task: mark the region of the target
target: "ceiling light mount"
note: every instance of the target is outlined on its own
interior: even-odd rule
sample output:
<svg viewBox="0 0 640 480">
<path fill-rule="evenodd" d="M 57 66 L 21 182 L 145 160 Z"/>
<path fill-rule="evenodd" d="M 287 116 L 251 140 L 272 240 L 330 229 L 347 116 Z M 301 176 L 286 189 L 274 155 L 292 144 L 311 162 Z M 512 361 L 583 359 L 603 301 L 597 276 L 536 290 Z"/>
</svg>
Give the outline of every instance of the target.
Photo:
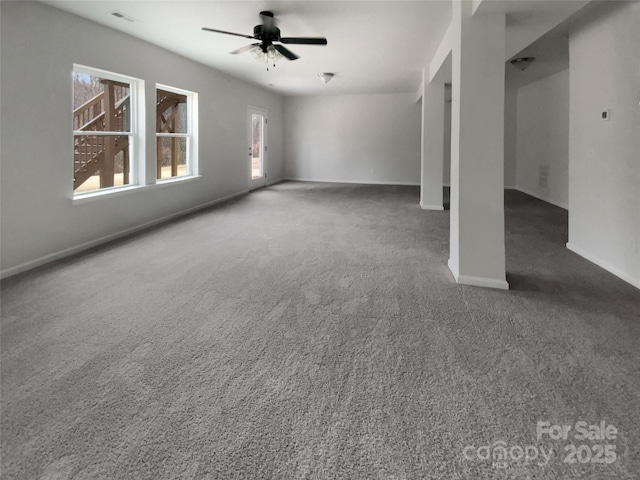
<svg viewBox="0 0 640 480">
<path fill-rule="evenodd" d="M 119 11 L 115 10 L 108 13 L 117 18 L 127 21 L 131 23 L 135 23 L 136 19 Z"/>
<path fill-rule="evenodd" d="M 319 75 L 318 76 L 326 85 L 335 75 L 335 74 L 330 72 L 325 72 L 317 74 Z"/>
<path fill-rule="evenodd" d="M 510 62 L 512 65 L 522 71 L 523 71 L 531 65 L 535 59 L 535 57 L 522 57 L 511 60 Z"/>
</svg>

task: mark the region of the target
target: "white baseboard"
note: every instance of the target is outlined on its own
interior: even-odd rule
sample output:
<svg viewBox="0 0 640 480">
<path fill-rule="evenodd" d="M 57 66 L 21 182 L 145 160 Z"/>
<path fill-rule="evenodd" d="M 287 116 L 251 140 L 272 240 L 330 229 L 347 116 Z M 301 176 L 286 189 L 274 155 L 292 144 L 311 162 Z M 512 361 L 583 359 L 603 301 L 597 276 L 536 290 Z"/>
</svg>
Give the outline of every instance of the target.
<svg viewBox="0 0 640 480">
<path fill-rule="evenodd" d="M 465 275 L 460 275 L 455 268 L 451 259 L 449 259 L 448 264 L 450 270 L 456 282 L 455 283 L 473 286 L 491 288 L 505 290 L 509 290 L 509 285 L 507 281 L 503 280 L 485 277 L 480 277 Z"/>
<path fill-rule="evenodd" d="M 565 204 L 545 197 L 541 195 L 516 186 L 512 188 L 516 190 L 546 202 L 564 209 L 568 211 L 568 205 Z"/>
<path fill-rule="evenodd" d="M 267 185 L 265 186 L 271 186 L 278 183 L 283 181 L 287 179 L 284 178 L 279 178 L 275 180 L 267 180 Z"/>
<path fill-rule="evenodd" d="M 449 258 L 447 263 L 448 267 L 451 272 L 453 276 L 457 283 L 458 273 L 458 266 L 454 264 L 451 258 Z"/>
<path fill-rule="evenodd" d="M 479 277 L 464 275 L 459 275 L 457 279 L 456 278 L 457 283 L 467 285 L 481 287 L 491 288 L 505 290 L 509 290 L 509 283 L 505 280 L 494 279 L 485 277 Z"/>
<path fill-rule="evenodd" d="M 60 259 L 70 256 L 111 241 L 133 234 L 169 221 L 232 199 L 247 194 L 249 190 L 244 190 L 239 192 L 172 214 L 112 234 L 52 253 L 1 271 L 0 278 L 4 279 Z"/>
<path fill-rule="evenodd" d="M 598 257 L 568 242 L 566 246 L 569 250 L 579 255 L 616 276 L 637 288 L 640 289 L 640 279 L 635 278 L 604 261 Z"/>
<path fill-rule="evenodd" d="M 287 177 L 282 180 L 308 182 L 325 183 L 352 184 L 375 185 L 388 185 L 411 186 L 420 186 L 420 183 L 412 182 L 388 181 L 383 181 L 359 180 L 357 181 L 353 180 L 331 179 L 319 179 L 311 178 L 291 177 Z"/>
<path fill-rule="evenodd" d="M 420 205 L 421 209 L 426 210 L 444 211 L 444 206 L 442 205 L 426 205 L 421 202 L 420 201 Z"/>
</svg>

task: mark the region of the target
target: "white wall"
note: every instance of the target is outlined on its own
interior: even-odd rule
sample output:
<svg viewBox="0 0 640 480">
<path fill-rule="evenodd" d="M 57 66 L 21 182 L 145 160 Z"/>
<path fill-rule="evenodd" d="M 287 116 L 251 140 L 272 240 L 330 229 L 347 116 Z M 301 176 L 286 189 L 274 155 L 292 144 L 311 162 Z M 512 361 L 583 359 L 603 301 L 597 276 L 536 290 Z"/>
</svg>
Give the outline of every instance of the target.
<svg viewBox="0 0 640 480">
<path fill-rule="evenodd" d="M 517 90 L 506 85 L 505 90 L 505 116 L 504 120 L 505 126 L 504 149 L 504 184 L 505 188 L 515 188 L 516 182 L 516 134 Z M 443 185 L 450 186 L 451 164 L 451 86 L 446 86 L 446 95 L 447 101 L 445 105 L 444 165 Z"/>
<path fill-rule="evenodd" d="M 568 204 L 569 123 L 569 70 L 565 70 L 520 88 L 517 92 L 516 185 L 517 189 L 566 209 Z M 540 166 L 546 170 L 546 184 L 540 177 Z"/>
<path fill-rule="evenodd" d="M 508 80 L 505 86 L 505 112 L 504 123 L 505 127 L 504 148 L 504 182 L 505 188 L 515 188 L 516 184 L 516 168 L 517 146 L 517 88 L 509 85 Z"/>
<path fill-rule="evenodd" d="M 640 72 L 638 52 L 640 52 L 640 3 L 629 3 L 571 33 L 569 38 L 570 58 L 570 95 L 569 230 L 568 247 L 640 288 Z M 601 120 L 601 111 L 611 109 L 611 120 Z"/>
<path fill-rule="evenodd" d="M 443 167 L 445 127 L 444 123 L 445 109 L 445 85 L 437 82 L 427 82 L 428 72 L 424 68 L 423 75 L 421 106 L 421 116 L 422 120 L 421 131 L 421 170 L 420 205 L 422 209 L 435 210 L 444 210 L 443 185 Z"/>
<path fill-rule="evenodd" d="M 107 237 L 247 189 L 248 181 L 246 122 L 248 105 L 267 109 L 269 116 L 269 178 L 274 181 L 283 175 L 283 98 L 132 37 L 42 4 L 29 2 L 1 2 L 1 54 L 2 174 L 1 184 L 2 216 L 2 272 L 9 274 L 53 258 L 60 252 Z M 200 149 L 199 153 L 201 178 L 160 187 L 149 187 L 81 204 L 72 204 L 73 141 L 71 131 L 72 90 L 71 75 L 74 62 L 143 79 L 146 87 L 147 145 L 145 163 L 152 173 L 155 163 L 155 84 L 159 83 L 197 92 L 199 97 Z"/>
<path fill-rule="evenodd" d="M 314 97 L 286 97 L 285 102 L 285 174 L 288 178 L 323 181 L 371 183 L 408 184 L 420 185 L 421 105 L 415 102 L 415 94 L 380 94 L 375 95 L 322 96 Z"/>
<path fill-rule="evenodd" d="M 443 155 L 444 159 L 443 170 L 443 186 L 450 186 L 451 170 L 451 109 L 452 105 L 451 96 L 451 86 L 445 86 L 445 95 L 444 118 L 444 142 Z"/>
</svg>

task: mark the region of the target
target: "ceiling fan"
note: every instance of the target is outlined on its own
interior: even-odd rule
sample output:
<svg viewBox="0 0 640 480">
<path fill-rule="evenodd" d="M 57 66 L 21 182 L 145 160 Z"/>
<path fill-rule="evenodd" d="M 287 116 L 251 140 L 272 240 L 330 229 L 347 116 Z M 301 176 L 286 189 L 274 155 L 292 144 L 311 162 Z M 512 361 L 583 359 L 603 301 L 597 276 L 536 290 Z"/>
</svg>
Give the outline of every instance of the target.
<svg viewBox="0 0 640 480">
<path fill-rule="evenodd" d="M 275 24 L 274 14 L 269 11 L 263 11 L 259 13 L 264 24 L 254 26 L 253 35 L 247 35 L 215 29 L 203 27 L 202 30 L 219 33 L 243 37 L 245 38 L 259 40 L 260 43 L 254 43 L 238 49 L 230 53 L 238 54 L 250 51 L 256 52 L 260 60 L 269 59 L 275 59 L 279 55 L 283 56 L 289 60 L 297 60 L 299 57 L 281 44 L 320 45 L 327 45 L 327 39 L 322 37 L 281 37 L 280 30 Z"/>
</svg>

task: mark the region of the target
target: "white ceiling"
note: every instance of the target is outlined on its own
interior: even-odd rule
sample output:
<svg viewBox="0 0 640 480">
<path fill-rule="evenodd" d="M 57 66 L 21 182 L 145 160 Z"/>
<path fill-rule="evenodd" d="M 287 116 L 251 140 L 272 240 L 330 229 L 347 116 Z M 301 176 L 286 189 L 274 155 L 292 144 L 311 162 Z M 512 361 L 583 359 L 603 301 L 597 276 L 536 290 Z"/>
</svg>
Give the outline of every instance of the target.
<svg viewBox="0 0 640 480">
<path fill-rule="evenodd" d="M 206 65 L 253 83 L 268 87 L 283 95 L 317 95 L 328 94 L 416 92 L 421 81 L 421 70 L 431 59 L 451 21 L 451 0 L 333 1 L 195 1 L 83 0 L 77 1 L 47 0 L 46 3 L 145 40 Z M 484 0 L 478 13 L 500 11 L 507 14 L 507 37 L 509 57 L 521 50 L 585 5 L 588 1 L 558 0 L 554 1 L 516 0 L 504 1 Z M 261 23 L 259 12 L 268 9 L 274 13 L 283 37 L 323 36 L 328 39 L 328 46 L 288 45 L 300 58 L 292 62 L 282 59 L 268 70 L 248 53 L 233 56 L 229 52 L 253 42 L 249 39 L 202 31 L 201 26 L 251 35 L 254 26 Z M 326 85 L 316 76 L 322 72 L 333 72 L 337 75 Z M 134 24 L 110 15 L 114 9 L 135 19 Z"/>
</svg>

